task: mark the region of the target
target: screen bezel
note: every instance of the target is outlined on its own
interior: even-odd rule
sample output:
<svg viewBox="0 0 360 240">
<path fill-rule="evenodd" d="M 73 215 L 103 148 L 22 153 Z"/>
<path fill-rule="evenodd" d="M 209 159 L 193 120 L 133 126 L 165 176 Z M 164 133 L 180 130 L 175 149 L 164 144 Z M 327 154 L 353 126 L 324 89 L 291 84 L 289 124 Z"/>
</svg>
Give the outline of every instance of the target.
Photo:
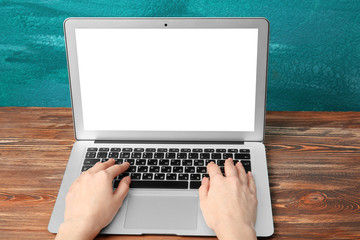
<svg viewBox="0 0 360 240">
<path fill-rule="evenodd" d="M 263 18 L 69 18 L 64 21 L 64 28 L 69 77 L 71 93 L 75 136 L 76 140 L 116 140 L 175 141 L 258 141 L 262 142 L 264 137 L 265 112 L 266 94 L 267 72 L 268 56 L 269 34 L 269 23 L 267 19 Z M 249 132 L 231 131 L 152 131 L 88 130 L 84 130 L 83 116 L 78 66 L 75 32 L 77 28 L 111 29 L 122 28 L 258 28 L 258 36 L 257 68 L 256 79 L 255 120 L 254 131 Z"/>
</svg>

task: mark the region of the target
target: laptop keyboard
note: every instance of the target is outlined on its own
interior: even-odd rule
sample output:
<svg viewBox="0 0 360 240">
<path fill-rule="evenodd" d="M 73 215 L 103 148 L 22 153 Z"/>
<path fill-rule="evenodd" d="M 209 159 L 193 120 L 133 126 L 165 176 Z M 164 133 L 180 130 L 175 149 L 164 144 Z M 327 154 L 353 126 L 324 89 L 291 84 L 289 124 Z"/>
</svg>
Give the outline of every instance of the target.
<svg viewBox="0 0 360 240">
<path fill-rule="evenodd" d="M 241 162 L 244 167 L 246 172 L 251 171 L 250 149 L 206 148 L 99 148 L 91 147 L 87 149 L 82 171 L 86 171 L 98 162 L 104 162 L 113 157 L 118 165 L 124 162 L 129 162 L 130 166 L 128 170 L 115 178 L 113 182 L 113 187 L 116 188 L 123 177 L 130 176 L 132 180 L 129 188 L 147 188 L 180 189 L 199 189 L 202 177 L 209 177 L 206 166 L 211 161 L 215 163 L 219 166 L 222 173 L 224 174 L 224 167 L 225 159 L 229 158 L 233 158 L 234 164 Z"/>
</svg>

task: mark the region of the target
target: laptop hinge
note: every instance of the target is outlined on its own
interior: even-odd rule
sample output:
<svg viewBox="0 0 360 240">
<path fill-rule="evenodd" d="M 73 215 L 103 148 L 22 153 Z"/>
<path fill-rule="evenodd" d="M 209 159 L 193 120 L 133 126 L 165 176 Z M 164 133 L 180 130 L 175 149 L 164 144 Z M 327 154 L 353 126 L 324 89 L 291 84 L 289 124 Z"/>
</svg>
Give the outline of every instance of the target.
<svg viewBox="0 0 360 240">
<path fill-rule="evenodd" d="M 211 144 L 230 145 L 243 145 L 245 141 L 179 141 L 153 140 L 95 140 L 95 145 L 96 143 L 103 144 L 110 144 L 114 143 L 123 144 Z"/>
</svg>

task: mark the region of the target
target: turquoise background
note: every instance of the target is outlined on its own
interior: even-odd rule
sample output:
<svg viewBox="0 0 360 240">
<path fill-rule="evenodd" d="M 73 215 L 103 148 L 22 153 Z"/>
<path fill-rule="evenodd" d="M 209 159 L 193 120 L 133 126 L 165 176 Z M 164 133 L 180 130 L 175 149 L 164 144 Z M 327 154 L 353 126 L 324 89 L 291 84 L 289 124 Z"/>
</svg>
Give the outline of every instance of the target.
<svg viewBox="0 0 360 240">
<path fill-rule="evenodd" d="M 216 17 L 267 17 L 270 22 L 270 42 L 267 110 L 360 111 L 360 2 L 349 0 L 326 1 L 322 0 L 295 0 L 289 1 L 275 0 L 261 1 L 257 0 L 239 1 L 213 1 L 191 0 L 186 1 L 136 0 L 110 1 L 102 0 L 74 1 L 47 1 L 36 0 L 31 1 L 0 1 L 0 106 L 26 106 L 71 107 L 62 24 L 65 18 L 70 17 Z"/>
</svg>

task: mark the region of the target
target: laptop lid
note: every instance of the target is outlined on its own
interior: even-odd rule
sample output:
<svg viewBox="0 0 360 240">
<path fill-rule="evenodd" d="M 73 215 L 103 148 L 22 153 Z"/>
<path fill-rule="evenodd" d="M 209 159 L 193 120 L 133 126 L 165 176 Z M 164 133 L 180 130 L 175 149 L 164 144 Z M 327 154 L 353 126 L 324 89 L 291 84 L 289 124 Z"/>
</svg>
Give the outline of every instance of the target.
<svg viewBox="0 0 360 240">
<path fill-rule="evenodd" d="M 64 26 L 75 132 L 76 140 L 129 140 L 170 141 L 263 141 L 266 93 L 269 23 L 265 18 L 70 18 L 65 20 Z"/>
</svg>

